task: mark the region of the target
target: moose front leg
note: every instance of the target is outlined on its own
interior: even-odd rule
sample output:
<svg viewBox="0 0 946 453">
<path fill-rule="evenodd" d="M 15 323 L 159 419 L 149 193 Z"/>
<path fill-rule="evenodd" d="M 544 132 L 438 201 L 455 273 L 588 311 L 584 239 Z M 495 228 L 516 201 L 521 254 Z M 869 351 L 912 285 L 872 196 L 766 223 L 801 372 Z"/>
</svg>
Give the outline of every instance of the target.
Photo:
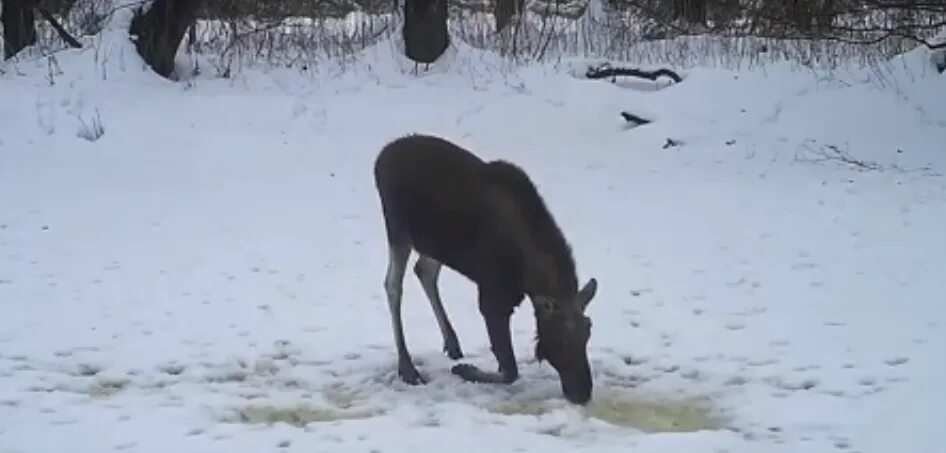
<svg viewBox="0 0 946 453">
<path fill-rule="evenodd" d="M 510 384 L 518 379 L 518 369 L 512 345 L 510 328 L 509 324 L 512 311 L 498 311 L 485 306 L 481 295 L 480 308 L 485 320 L 492 351 L 498 363 L 499 373 L 484 371 L 471 364 L 460 364 L 453 367 L 452 372 L 469 382 L 492 383 L 501 383 Z M 491 303 L 498 303 L 494 299 Z"/>
</svg>

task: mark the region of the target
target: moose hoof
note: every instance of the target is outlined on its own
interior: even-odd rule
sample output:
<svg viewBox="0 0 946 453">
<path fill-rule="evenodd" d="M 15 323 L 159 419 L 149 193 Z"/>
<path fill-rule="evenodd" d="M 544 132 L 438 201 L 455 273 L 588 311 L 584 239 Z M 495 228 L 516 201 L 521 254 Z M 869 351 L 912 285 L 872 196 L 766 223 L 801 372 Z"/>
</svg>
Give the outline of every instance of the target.
<svg viewBox="0 0 946 453">
<path fill-rule="evenodd" d="M 455 375 L 468 382 L 477 382 L 479 376 L 481 372 L 476 366 L 469 364 L 457 364 L 451 368 L 451 372 Z"/>
<path fill-rule="evenodd" d="M 444 345 L 444 351 L 451 360 L 457 360 L 463 358 L 464 356 L 460 347 L 458 343 L 449 344 L 448 343 Z"/>
<path fill-rule="evenodd" d="M 412 366 L 410 367 L 399 367 L 398 374 L 401 380 L 406 383 L 410 385 L 419 385 L 427 383 L 426 379 L 417 371 L 417 369 Z"/>
</svg>

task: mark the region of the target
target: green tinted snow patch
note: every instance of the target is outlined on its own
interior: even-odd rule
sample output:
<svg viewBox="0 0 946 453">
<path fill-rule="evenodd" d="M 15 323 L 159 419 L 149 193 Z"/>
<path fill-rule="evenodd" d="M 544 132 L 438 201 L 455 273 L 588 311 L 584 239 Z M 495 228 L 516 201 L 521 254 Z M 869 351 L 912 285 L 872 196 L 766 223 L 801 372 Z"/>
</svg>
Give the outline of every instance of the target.
<svg viewBox="0 0 946 453">
<path fill-rule="evenodd" d="M 585 415 L 618 426 L 635 428 L 645 432 L 687 432 L 718 429 L 722 428 L 722 420 L 715 416 L 706 403 L 698 401 L 634 400 L 618 397 L 610 397 L 599 400 L 594 400 L 583 407 L 573 406 Z M 560 400 L 527 400 L 505 402 L 489 406 L 488 410 L 495 413 L 507 415 L 540 415 L 567 408 L 568 404 Z"/>
<path fill-rule="evenodd" d="M 234 416 L 229 421 L 254 424 L 272 424 L 280 422 L 299 427 L 303 427 L 311 423 L 326 422 L 369 418 L 378 415 L 381 411 L 365 409 L 359 410 L 325 407 L 311 407 L 307 406 L 281 407 L 266 405 L 254 405 L 234 410 Z"/>
</svg>

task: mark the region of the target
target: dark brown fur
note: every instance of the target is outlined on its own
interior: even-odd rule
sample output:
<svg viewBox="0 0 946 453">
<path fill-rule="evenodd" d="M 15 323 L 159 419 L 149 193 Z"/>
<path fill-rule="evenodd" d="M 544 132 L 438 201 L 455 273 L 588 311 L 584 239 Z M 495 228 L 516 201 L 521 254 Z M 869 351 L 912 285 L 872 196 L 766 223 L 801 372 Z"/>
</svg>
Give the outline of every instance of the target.
<svg viewBox="0 0 946 453">
<path fill-rule="evenodd" d="M 519 377 L 508 328 L 510 315 L 528 294 L 536 311 L 539 357 L 548 360 L 559 372 L 564 394 L 573 402 L 584 403 L 590 398 L 592 383 L 585 347 L 590 333 L 590 321 L 582 314 L 597 290 L 594 278 L 579 291 L 571 249 L 529 178 L 519 167 L 504 161 L 485 162 L 457 145 L 433 136 L 412 135 L 394 140 L 383 148 L 376 160 L 374 172 L 382 207 L 390 251 L 388 271 L 385 280 L 399 360 L 398 372 L 403 380 L 414 384 L 424 381 L 413 365 L 404 340 L 400 318 L 401 284 L 410 250 L 415 249 L 420 256 L 415 271 L 433 307 L 444 336 L 444 349 L 454 360 L 462 357 L 458 341 L 442 307 L 436 285 L 441 264 L 448 266 L 478 284 L 479 310 L 484 317 L 493 352 L 499 364 L 500 373 L 489 373 L 466 364 L 454 366 L 453 372 L 469 381 L 511 383 Z"/>
</svg>

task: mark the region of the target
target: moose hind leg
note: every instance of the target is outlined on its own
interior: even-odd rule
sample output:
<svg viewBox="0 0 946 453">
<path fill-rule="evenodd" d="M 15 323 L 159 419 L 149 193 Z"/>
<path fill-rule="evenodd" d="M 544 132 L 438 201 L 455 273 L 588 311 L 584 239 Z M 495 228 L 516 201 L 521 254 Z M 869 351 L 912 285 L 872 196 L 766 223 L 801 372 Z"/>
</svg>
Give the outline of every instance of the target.
<svg viewBox="0 0 946 453">
<path fill-rule="evenodd" d="M 396 244 L 391 244 L 389 250 L 389 261 L 384 282 L 398 357 L 398 374 L 403 381 L 412 385 L 420 384 L 425 382 L 423 378 L 419 373 L 413 363 L 405 341 L 401 311 L 403 280 L 410 252 L 410 248 L 406 245 Z"/>
<path fill-rule="evenodd" d="M 456 360 L 462 358 L 463 354 L 459 344 L 458 338 L 443 306 L 437 283 L 442 264 L 434 259 L 421 254 L 414 267 L 415 273 L 430 303 L 443 337 L 444 344 L 443 350 L 451 359 Z"/>
</svg>

